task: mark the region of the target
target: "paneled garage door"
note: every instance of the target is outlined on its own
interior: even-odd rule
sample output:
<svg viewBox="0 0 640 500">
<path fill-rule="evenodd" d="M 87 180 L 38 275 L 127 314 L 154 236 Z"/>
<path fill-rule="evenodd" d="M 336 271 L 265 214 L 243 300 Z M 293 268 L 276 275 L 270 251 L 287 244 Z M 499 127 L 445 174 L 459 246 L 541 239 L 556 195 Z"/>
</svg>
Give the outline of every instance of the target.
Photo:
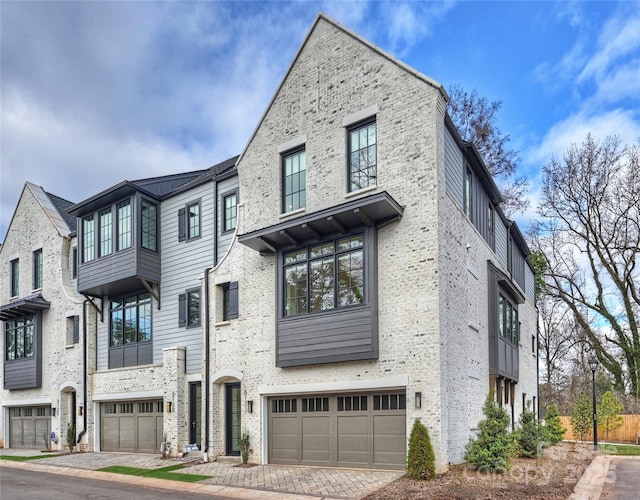
<svg viewBox="0 0 640 500">
<path fill-rule="evenodd" d="M 353 394 L 276 397 L 269 399 L 269 463 L 330 466 L 385 468 L 404 468 L 406 464 L 406 393 L 374 393 L 370 394 Z"/>
<path fill-rule="evenodd" d="M 101 451 L 134 452 L 155 453 L 159 451 L 163 435 L 163 404 L 161 400 L 132 401 L 101 404 Z"/>
<path fill-rule="evenodd" d="M 37 407 L 22 407 L 10 408 L 10 448 L 19 448 L 46 449 L 47 444 L 50 444 L 51 420 L 51 406 L 39 406 Z"/>
</svg>

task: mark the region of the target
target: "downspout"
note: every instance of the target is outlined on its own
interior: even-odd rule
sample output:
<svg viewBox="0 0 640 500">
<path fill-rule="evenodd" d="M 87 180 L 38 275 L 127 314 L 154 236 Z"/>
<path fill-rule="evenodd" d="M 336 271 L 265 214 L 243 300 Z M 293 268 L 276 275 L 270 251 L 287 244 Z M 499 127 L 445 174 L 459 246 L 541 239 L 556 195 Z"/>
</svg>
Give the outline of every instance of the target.
<svg viewBox="0 0 640 500">
<path fill-rule="evenodd" d="M 88 300 L 83 300 L 83 308 L 82 312 L 83 318 L 83 391 L 83 429 L 77 438 L 76 444 L 79 444 L 82 438 L 87 431 L 87 419 L 88 410 L 87 406 L 88 392 L 87 385 L 88 381 L 87 360 L 88 356 L 87 337 L 87 324 L 86 309 Z M 75 407 L 72 411 L 76 411 Z"/>
<path fill-rule="evenodd" d="M 209 437 L 210 427 L 209 423 L 210 415 L 209 381 L 210 371 L 210 306 L 209 302 L 210 298 L 209 281 L 209 273 L 212 268 L 206 267 L 204 273 L 205 281 L 204 285 L 205 305 L 205 372 L 204 376 L 205 402 L 205 432 L 204 453 L 205 463 L 208 459 L 209 443 Z"/>
</svg>

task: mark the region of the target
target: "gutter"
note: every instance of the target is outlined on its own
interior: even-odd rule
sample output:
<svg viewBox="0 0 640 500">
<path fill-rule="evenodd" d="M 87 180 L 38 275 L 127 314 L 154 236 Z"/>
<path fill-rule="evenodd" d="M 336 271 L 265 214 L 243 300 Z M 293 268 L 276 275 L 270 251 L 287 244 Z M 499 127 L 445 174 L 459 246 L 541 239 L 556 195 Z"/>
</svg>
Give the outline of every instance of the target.
<svg viewBox="0 0 640 500">
<path fill-rule="evenodd" d="M 88 392 L 87 385 L 88 381 L 87 360 L 88 356 L 87 337 L 87 321 L 86 308 L 88 300 L 83 300 L 83 312 L 82 310 L 83 318 L 83 429 L 76 439 L 76 444 L 79 444 L 82 438 L 87 431 L 87 419 L 88 410 L 87 406 Z M 72 411 L 76 411 L 75 407 Z"/>
<path fill-rule="evenodd" d="M 204 379 L 205 401 L 205 431 L 204 454 L 204 461 L 208 462 L 209 441 L 210 425 L 209 427 L 210 413 L 210 400 L 209 396 L 210 392 L 209 388 L 210 370 L 210 305 L 209 274 L 212 268 L 208 267 L 204 271 L 205 282 L 204 284 L 205 306 L 205 372 Z"/>
</svg>

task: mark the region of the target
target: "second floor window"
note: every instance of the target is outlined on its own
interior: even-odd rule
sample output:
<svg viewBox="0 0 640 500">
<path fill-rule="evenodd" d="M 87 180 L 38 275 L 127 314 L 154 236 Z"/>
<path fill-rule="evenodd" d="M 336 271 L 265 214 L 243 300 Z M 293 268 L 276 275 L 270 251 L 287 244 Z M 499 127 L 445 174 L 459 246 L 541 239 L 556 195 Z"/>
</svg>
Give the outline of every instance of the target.
<svg viewBox="0 0 640 500">
<path fill-rule="evenodd" d="M 301 149 L 284 155 L 282 159 L 283 175 L 283 211 L 284 213 L 300 209 L 306 207 L 306 157 L 305 150 Z"/>
<path fill-rule="evenodd" d="M 228 195 L 223 198 L 224 202 L 224 231 L 230 231 L 236 229 L 237 213 L 237 193 L 233 193 Z"/>
<path fill-rule="evenodd" d="M 43 285 L 43 257 L 42 248 L 33 252 L 33 290 L 41 289 Z"/>
<path fill-rule="evenodd" d="M 200 203 L 195 203 L 187 206 L 188 228 L 188 235 L 187 239 L 199 238 L 201 229 Z"/>
<path fill-rule="evenodd" d="M 464 188 L 464 209 L 466 214 L 469 219 L 473 221 L 473 175 L 470 169 L 468 167 L 465 169 Z"/>
<path fill-rule="evenodd" d="M 34 354 L 34 348 L 35 328 L 33 318 L 29 316 L 13 320 L 5 321 L 5 360 L 11 360 L 32 357 Z"/>
<path fill-rule="evenodd" d="M 356 305 L 364 303 L 364 239 L 362 234 L 357 234 L 284 253 L 284 315 L 288 316 Z"/>
<path fill-rule="evenodd" d="M 157 251 L 157 206 L 149 201 L 143 199 L 142 204 L 142 211 L 141 218 L 142 222 L 141 226 L 141 246 L 146 249 L 154 251 Z"/>
<path fill-rule="evenodd" d="M 200 291 L 198 290 L 196 291 L 192 291 L 187 293 L 187 326 L 200 326 Z"/>
<path fill-rule="evenodd" d="M 506 297 L 499 293 L 498 314 L 498 321 L 499 335 L 512 343 L 517 345 L 519 341 L 519 329 L 518 310 L 517 306 L 512 304 Z"/>
<path fill-rule="evenodd" d="M 95 257 L 95 235 L 94 216 L 92 215 L 87 217 L 83 218 L 82 222 L 83 248 L 83 262 L 93 261 Z"/>
<path fill-rule="evenodd" d="M 10 281 L 10 287 L 11 297 L 15 297 L 19 295 L 19 259 L 16 259 L 10 262 L 11 283 Z"/>
<path fill-rule="evenodd" d="M 134 295 L 111 301 L 110 314 L 110 346 L 116 346 L 136 343 L 149 342 L 152 338 L 151 315 L 151 298 L 149 293 Z"/>
<path fill-rule="evenodd" d="M 376 129 L 376 122 L 372 121 L 355 127 L 348 131 L 348 144 L 349 184 L 349 191 L 356 191 L 377 184 L 377 152 Z"/>
<path fill-rule="evenodd" d="M 131 204 L 130 200 L 125 200 L 117 205 L 118 227 L 118 242 L 117 249 L 120 250 L 126 249 L 131 247 L 131 238 L 132 226 L 131 221 L 132 217 L 131 212 Z"/>
<path fill-rule="evenodd" d="M 99 227 L 100 249 L 100 256 L 105 256 L 112 253 L 112 215 L 111 208 L 109 208 L 99 212 Z"/>
</svg>

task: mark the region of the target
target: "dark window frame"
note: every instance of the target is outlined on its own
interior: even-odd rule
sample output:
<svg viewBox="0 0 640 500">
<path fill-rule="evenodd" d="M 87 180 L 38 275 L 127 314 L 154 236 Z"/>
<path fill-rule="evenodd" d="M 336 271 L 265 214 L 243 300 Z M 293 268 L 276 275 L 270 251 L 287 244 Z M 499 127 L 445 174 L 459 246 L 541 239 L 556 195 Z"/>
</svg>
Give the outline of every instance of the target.
<svg viewBox="0 0 640 500">
<path fill-rule="evenodd" d="M 43 249 L 41 248 L 32 252 L 33 266 L 32 289 L 37 290 L 42 289 L 43 285 L 43 272 L 44 268 L 43 253 Z"/>
<path fill-rule="evenodd" d="M 152 305 L 153 301 L 151 294 L 145 291 L 127 294 L 118 297 L 110 298 L 109 309 L 109 347 L 119 347 L 152 342 L 153 338 L 153 309 Z M 125 328 L 126 318 L 126 311 L 134 309 L 135 306 L 135 341 L 127 341 Z M 114 312 L 122 311 L 122 328 L 120 332 L 121 338 L 119 343 L 114 342 L 114 329 L 113 325 L 114 319 Z M 148 338 L 140 341 L 140 317 L 148 318 L 149 326 Z M 140 306 L 144 307 L 148 306 L 148 315 L 140 315 Z M 135 297 L 135 305 L 130 305 L 133 303 L 126 301 L 131 299 Z M 121 302 L 121 305 L 114 307 L 115 302 Z"/>
<path fill-rule="evenodd" d="M 347 188 L 348 192 L 354 192 L 374 186 L 377 186 L 378 171 L 377 136 L 377 117 L 373 116 L 346 127 L 347 139 Z M 361 148 L 359 142 L 357 149 L 353 150 L 353 134 L 364 129 L 367 129 L 367 144 Z M 368 164 L 362 169 L 362 158 L 363 152 L 366 148 L 367 161 L 372 148 L 373 148 L 375 159 L 373 165 Z M 364 177 L 367 181 L 366 185 L 356 184 L 354 180 L 356 172 L 363 172 L 368 171 Z M 370 144 L 369 128 L 374 125 L 374 142 Z M 355 166 L 352 160 L 354 154 L 358 155 L 361 158 Z"/>
<path fill-rule="evenodd" d="M 185 293 L 179 295 L 179 327 L 193 328 L 201 326 L 201 309 L 202 305 L 201 298 L 201 290 L 198 286 L 185 291 Z M 198 302 L 197 319 L 191 315 L 191 298 L 196 296 L 198 297 Z"/>
<path fill-rule="evenodd" d="M 82 249 L 82 263 L 89 262 L 96 260 L 96 227 L 95 220 L 96 214 L 92 212 L 92 214 L 85 216 L 81 219 Z"/>
<path fill-rule="evenodd" d="M 285 152 L 281 154 L 282 196 L 282 213 L 288 213 L 306 208 L 306 149 L 304 145 Z M 298 171 L 287 175 L 287 160 L 298 156 Z M 304 158 L 304 169 L 300 168 L 300 159 Z M 291 190 L 287 189 L 289 182 L 289 178 L 291 181 Z M 294 189 L 294 183 L 297 183 L 298 189 Z M 293 202 L 297 195 L 297 204 Z M 291 197 L 291 204 L 289 208 L 289 197 Z"/>
<path fill-rule="evenodd" d="M 282 309 L 280 313 L 283 318 L 298 317 L 360 306 L 367 303 L 367 259 L 367 252 L 366 235 L 364 231 L 358 230 L 350 233 L 335 235 L 322 241 L 294 248 L 287 249 L 282 252 L 282 256 L 280 270 L 282 282 Z M 340 305 L 340 269 L 339 262 L 341 257 L 350 256 L 357 253 L 361 253 L 361 264 L 360 268 L 361 278 L 360 286 L 356 288 L 361 296 L 359 300 L 345 305 Z M 331 283 L 331 296 L 332 306 L 328 305 L 325 295 L 320 296 L 321 306 L 315 309 L 312 304 L 313 293 L 312 268 L 314 263 L 331 260 L 333 268 L 331 272 L 333 279 Z M 306 273 L 304 280 L 304 296 L 305 311 L 288 312 L 288 303 L 287 288 L 291 282 L 287 280 L 287 270 L 296 267 L 302 268 L 304 265 Z M 360 238 L 360 246 L 341 249 L 338 248 L 339 242 Z M 298 260 L 286 263 L 287 256 L 296 253 L 300 256 Z M 313 248 L 322 252 L 321 248 L 326 248 L 326 252 L 315 256 L 311 254 Z M 333 244 L 333 250 L 329 253 L 328 245 Z M 302 252 L 306 252 L 306 257 L 302 257 Z M 357 293 L 353 292 L 357 298 Z"/>
<path fill-rule="evenodd" d="M 4 322 L 4 359 L 8 362 L 25 359 L 34 358 L 36 350 L 36 320 L 35 315 L 26 315 L 19 318 L 8 320 Z M 21 342 L 17 341 L 21 338 Z"/>
<path fill-rule="evenodd" d="M 159 212 L 157 203 L 147 198 L 142 197 L 140 204 L 140 215 L 139 219 L 140 223 L 140 248 L 157 253 L 159 245 L 159 232 L 158 228 L 159 222 Z M 145 212 L 145 207 L 153 207 L 153 218 L 149 217 Z M 151 223 L 145 225 L 145 217 L 147 217 Z"/>
<path fill-rule="evenodd" d="M 19 257 L 10 261 L 10 296 L 15 297 L 19 296 Z"/>
<path fill-rule="evenodd" d="M 72 249 L 72 254 L 71 258 L 72 260 L 71 264 L 72 274 L 72 279 L 77 279 L 78 267 L 78 248 L 79 247 L 75 246 Z"/>
<path fill-rule="evenodd" d="M 464 174 L 463 192 L 464 202 L 464 211 L 467 216 L 469 220 L 473 222 L 473 184 L 473 172 L 469 165 L 465 165 Z"/>
<path fill-rule="evenodd" d="M 238 189 L 232 191 L 226 192 L 221 195 L 222 204 L 221 202 L 222 212 L 221 216 L 222 222 L 222 233 L 229 233 L 235 231 L 237 224 L 237 213 L 239 197 L 238 194 Z M 227 207 L 227 200 L 235 196 L 235 203 L 231 207 Z M 230 215 L 229 210 L 233 213 Z"/>
<path fill-rule="evenodd" d="M 131 198 L 128 198 L 115 203 L 116 221 L 116 231 L 117 235 L 116 242 L 116 252 L 119 251 L 131 248 L 133 239 L 133 223 L 132 202 Z M 128 211 L 126 214 L 121 210 L 125 207 L 128 207 Z M 126 236 L 127 243 L 124 242 Z"/>
<path fill-rule="evenodd" d="M 222 321 L 229 321 L 233 319 L 237 319 L 239 316 L 239 305 L 238 286 L 238 282 L 229 282 L 220 285 L 222 293 Z"/>
<path fill-rule="evenodd" d="M 186 231 L 185 238 L 187 242 L 201 238 L 202 234 L 202 208 L 201 199 L 188 203 L 185 207 L 185 227 Z M 192 224 L 192 216 L 191 209 L 197 206 L 197 213 L 195 217 L 196 221 L 196 224 Z"/>
<path fill-rule="evenodd" d="M 519 319 L 518 304 L 509 297 L 510 296 L 499 289 L 498 302 L 498 309 L 497 313 L 498 319 L 498 335 L 515 346 L 519 346 L 520 334 L 520 324 Z"/>
<path fill-rule="evenodd" d="M 113 211 L 111 206 L 98 210 L 98 232 L 97 230 L 98 238 L 98 258 L 109 256 L 113 253 L 113 238 L 114 230 Z M 108 215 L 108 221 L 103 226 L 103 216 Z"/>
</svg>

